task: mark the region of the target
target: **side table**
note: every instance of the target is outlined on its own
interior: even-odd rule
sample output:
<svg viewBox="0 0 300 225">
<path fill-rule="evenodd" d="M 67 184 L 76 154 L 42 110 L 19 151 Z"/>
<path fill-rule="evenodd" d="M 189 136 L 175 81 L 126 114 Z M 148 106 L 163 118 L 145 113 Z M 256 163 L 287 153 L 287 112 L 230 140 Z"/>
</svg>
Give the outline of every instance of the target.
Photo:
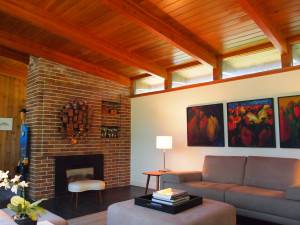
<svg viewBox="0 0 300 225">
<path fill-rule="evenodd" d="M 146 186 L 145 194 L 147 194 L 149 185 L 150 179 L 151 176 L 155 176 L 156 178 L 156 190 L 159 190 L 160 185 L 159 183 L 159 179 L 162 174 L 165 174 L 171 172 L 169 171 L 147 171 L 142 173 L 145 175 L 147 175 L 147 179 Z"/>
</svg>

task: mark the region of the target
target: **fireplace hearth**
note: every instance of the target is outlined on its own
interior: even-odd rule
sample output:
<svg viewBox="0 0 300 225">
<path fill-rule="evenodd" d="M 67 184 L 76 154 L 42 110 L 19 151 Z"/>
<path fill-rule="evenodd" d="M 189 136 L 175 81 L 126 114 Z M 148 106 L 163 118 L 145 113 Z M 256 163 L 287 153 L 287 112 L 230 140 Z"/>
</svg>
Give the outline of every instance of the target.
<svg viewBox="0 0 300 225">
<path fill-rule="evenodd" d="M 70 172 L 79 171 L 86 171 L 87 169 L 94 172 L 90 175 L 94 176 L 89 178 L 100 180 L 104 180 L 103 160 L 103 156 L 102 154 L 98 154 L 96 155 L 87 155 L 65 156 L 59 156 L 55 157 L 55 196 L 59 196 L 67 194 L 68 177 L 67 173 L 68 175 Z"/>
</svg>

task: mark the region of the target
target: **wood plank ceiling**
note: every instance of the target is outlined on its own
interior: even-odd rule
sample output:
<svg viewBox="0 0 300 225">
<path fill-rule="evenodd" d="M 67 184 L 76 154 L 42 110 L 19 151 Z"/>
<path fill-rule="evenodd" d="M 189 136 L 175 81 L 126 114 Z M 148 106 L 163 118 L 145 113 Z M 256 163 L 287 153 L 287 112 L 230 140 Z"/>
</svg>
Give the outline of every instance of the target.
<svg viewBox="0 0 300 225">
<path fill-rule="evenodd" d="M 274 0 L 270 1 L 258 0 L 116 0 L 30 0 L 23 1 L 14 0 L 0 0 L 0 45 L 9 48 L 31 55 L 47 58 L 130 86 L 130 78 L 147 73 L 167 78 L 170 70 L 177 67 L 182 68 L 181 64 L 186 65 L 193 64 L 197 61 L 203 64 L 208 64 L 214 67 L 216 74 L 220 72 L 218 67 L 220 58 L 259 48 L 274 46 L 284 55 L 288 53 L 288 41 L 296 39 L 300 36 L 300 0 Z M 218 76 L 213 76 L 218 80 Z"/>
</svg>

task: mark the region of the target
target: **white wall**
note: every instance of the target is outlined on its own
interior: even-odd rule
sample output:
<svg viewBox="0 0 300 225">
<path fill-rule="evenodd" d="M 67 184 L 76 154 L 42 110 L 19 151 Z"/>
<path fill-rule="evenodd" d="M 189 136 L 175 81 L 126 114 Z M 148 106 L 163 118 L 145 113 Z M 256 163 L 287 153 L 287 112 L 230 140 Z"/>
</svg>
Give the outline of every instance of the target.
<svg viewBox="0 0 300 225">
<path fill-rule="evenodd" d="M 131 136 L 131 182 L 133 185 L 144 186 L 146 181 L 146 176 L 142 175 L 142 171 L 162 169 L 162 153 L 155 148 L 155 140 L 157 135 L 169 135 L 173 136 L 173 150 L 167 152 L 167 168 L 174 170 L 201 170 L 203 163 L 204 156 L 208 154 L 219 155 L 253 155 L 283 157 L 291 157 L 300 158 L 300 149 L 279 149 L 279 136 L 277 98 L 275 97 L 289 95 L 300 94 L 300 70 L 273 75 L 229 82 L 212 85 L 153 95 L 135 98 L 132 98 L 132 116 L 131 121 L 132 125 Z M 224 103 L 224 119 L 226 125 L 226 102 L 260 98 L 266 98 L 274 96 L 276 128 L 276 138 L 277 148 L 243 148 L 221 147 L 188 147 L 187 142 L 186 119 L 186 108 L 191 105 L 199 105 L 217 103 Z M 227 135 L 227 127 L 225 124 L 225 145 L 228 146 Z M 154 187 L 155 178 L 152 178 L 151 186 Z"/>
</svg>

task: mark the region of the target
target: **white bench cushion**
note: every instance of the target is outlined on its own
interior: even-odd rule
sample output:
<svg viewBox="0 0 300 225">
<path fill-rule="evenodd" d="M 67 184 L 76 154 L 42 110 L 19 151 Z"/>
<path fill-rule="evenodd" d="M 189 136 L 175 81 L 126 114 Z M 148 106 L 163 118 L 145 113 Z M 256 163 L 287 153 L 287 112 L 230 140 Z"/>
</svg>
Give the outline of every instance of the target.
<svg viewBox="0 0 300 225">
<path fill-rule="evenodd" d="M 81 192 L 93 190 L 104 190 L 105 188 L 105 182 L 101 180 L 82 180 L 80 181 L 70 182 L 68 185 L 68 191 L 71 192 Z"/>
</svg>

